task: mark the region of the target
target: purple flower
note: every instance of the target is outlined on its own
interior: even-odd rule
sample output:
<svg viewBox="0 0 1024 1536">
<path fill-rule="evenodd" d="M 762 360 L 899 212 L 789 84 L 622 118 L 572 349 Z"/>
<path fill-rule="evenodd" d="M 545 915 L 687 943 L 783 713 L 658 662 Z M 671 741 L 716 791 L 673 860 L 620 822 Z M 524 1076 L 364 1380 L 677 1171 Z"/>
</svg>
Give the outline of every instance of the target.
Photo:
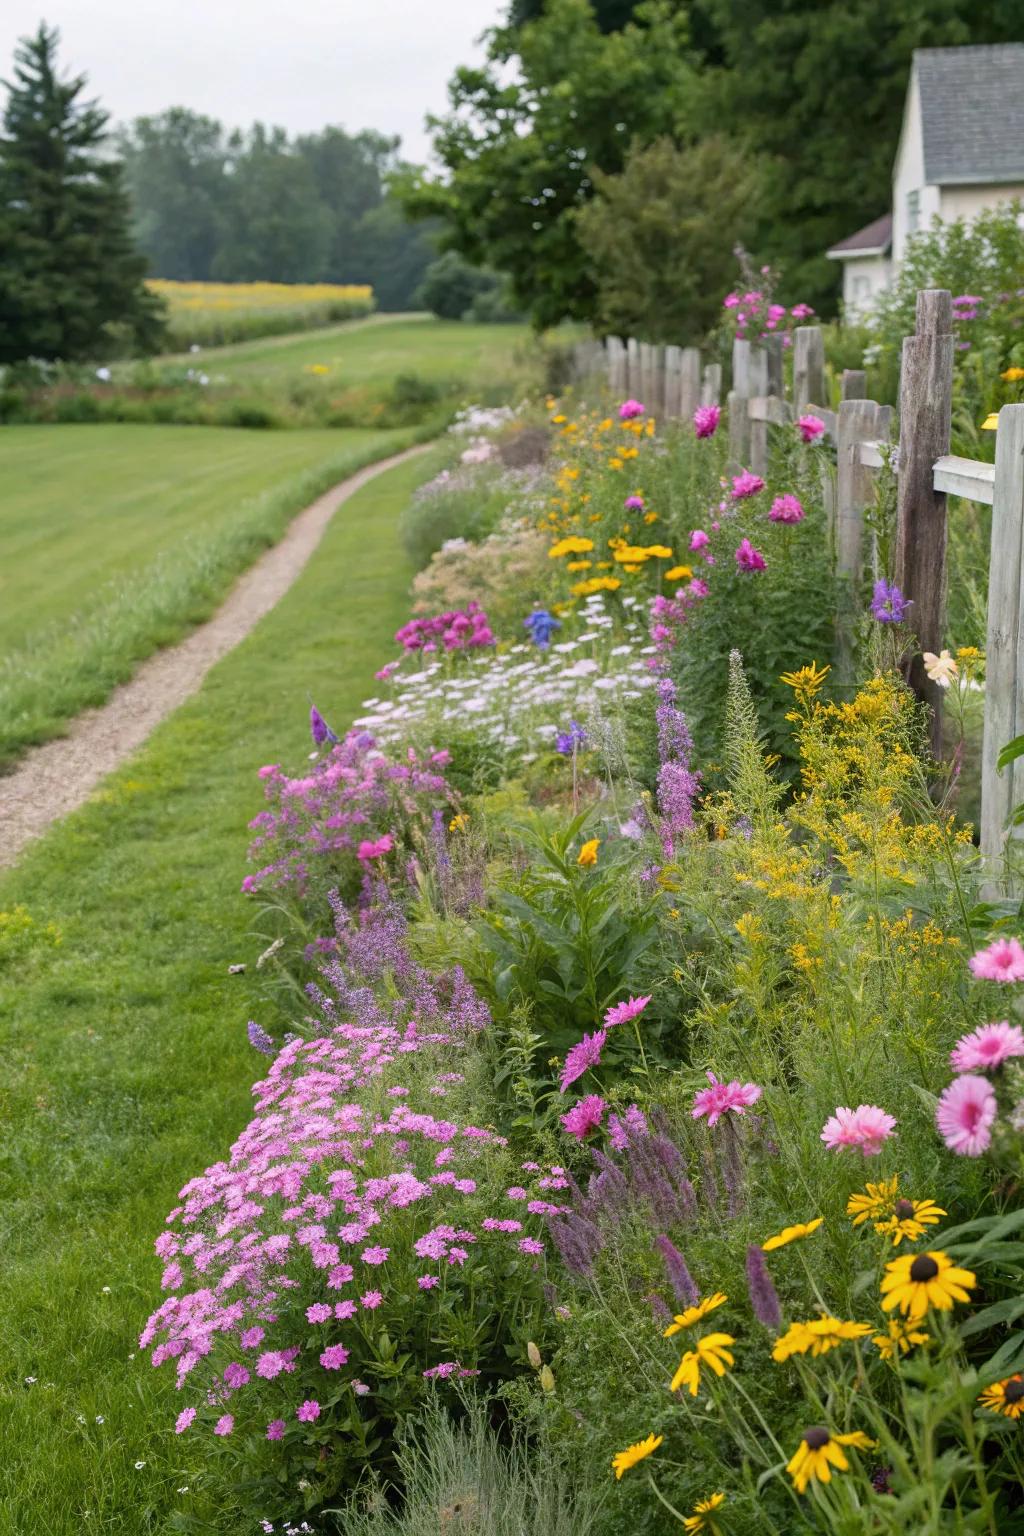
<svg viewBox="0 0 1024 1536">
<path fill-rule="evenodd" d="M 569 724 L 568 729 L 557 734 L 555 743 L 556 749 L 561 755 L 572 756 L 575 751 L 583 746 L 587 739 L 587 734 L 583 727 L 573 720 Z"/>
<path fill-rule="evenodd" d="M 603 1029 L 589 1035 L 585 1034 L 579 1042 L 569 1050 L 564 1063 L 560 1085 L 560 1092 L 565 1093 L 568 1087 L 585 1073 L 589 1069 L 599 1065 L 603 1048 L 608 1037 Z"/>
<path fill-rule="evenodd" d="M 597 1095 L 590 1095 L 579 1101 L 570 1111 L 560 1117 L 561 1124 L 566 1132 L 582 1141 L 591 1132 L 600 1127 L 607 1106 L 604 1100 Z"/>
<path fill-rule="evenodd" d="M 338 736 L 333 732 L 314 705 L 311 705 L 309 718 L 312 739 L 315 745 L 319 747 L 326 742 L 336 745 L 339 741 Z"/>
<path fill-rule="evenodd" d="M 628 999 L 609 1008 L 604 1015 L 605 1028 L 610 1028 L 631 1021 L 642 1014 L 652 999 L 650 995 L 639 997 L 630 996 Z"/>
<path fill-rule="evenodd" d="M 314 1422 L 319 1418 L 321 1411 L 321 1407 L 318 1401 L 314 1400 L 306 1400 L 296 1409 L 296 1416 L 299 1421 L 304 1422 Z"/>
<path fill-rule="evenodd" d="M 639 495 L 632 495 L 625 498 L 624 504 L 624 508 L 629 511 L 640 512 L 644 510 L 645 504 L 643 497 Z"/>
<path fill-rule="evenodd" d="M 273 1441 L 277 1441 L 283 1438 L 286 1426 L 284 1420 L 277 1419 L 270 1422 L 267 1427 L 266 1434 L 267 1440 Z"/>
<path fill-rule="evenodd" d="M 341 1345 L 334 1345 L 323 1351 L 319 1357 L 321 1365 L 326 1369 L 340 1369 L 347 1361 L 349 1357 L 349 1351 Z"/>
<path fill-rule="evenodd" d="M 276 1048 L 272 1039 L 266 1031 L 255 1021 L 249 1020 L 247 1027 L 247 1031 L 249 1042 L 254 1049 L 267 1056 L 272 1056 L 276 1054 Z"/>
<path fill-rule="evenodd" d="M 524 625 L 529 631 L 532 640 L 539 649 L 544 650 L 549 647 L 552 635 L 556 630 L 561 628 L 561 621 L 555 617 L 543 607 L 536 607 L 524 620 Z"/>
<path fill-rule="evenodd" d="M 721 414 L 721 408 L 716 404 L 698 406 L 694 413 L 693 420 L 696 437 L 700 439 L 708 438 L 714 435 L 719 425 Z"/>
<path fill-rule="evenodd" d="M 655 1238 L 655 1246 L 664 1261 L 668 1278 L 677 1302 L 694 1307 L 700 1299 L 700 1293 L 681 1254 L 667 1236 L 661 1235 Z"/>
<path fill-rule="evenodd" d="M 904 622 L 912 602 L 905 598 L 898 587 L 889 585 L 883 577 L 875 583 L 870 608 L 871 615 L 877 622 L 885 624 L 896 624 Z"/>
<path fill-rule="evenodd" d="M 766 569 L 766 562 L 761 552 L 751 545 L 749 538 L 744 538 L 735 551 L 735 557 L 736 563 L 740 570 L 747 572 L 754 572 Z"/>
<path fill-rule="evenodd" d="M 220 1436 L 227 1436 L 232 1433 L 234 1426 L 234 1417 L 228 1413 L 220 1417 L 214 1427 L 214 1434 Z"/>
<path fill-rule="evenodd" d="M 195 1419 L 197 1410 L 191 1406 L 182 1410 L 178 1415 L 175 1426 L 175 1433 L 180 1435 L 188 1429 Z"/>
<path fill-rule="evenodd" d="M 768 1329 L 776 1331 L 781 1327 L 782 1317 L 780 1301 L 767 1268 L 762 1249 L 758 1244 L 752 1244 L 747 1247 L 746 1272 L 749 1295 L 753 1312 L 758 1320 Z"/>
<path fill-rule="evenodd" d="M 630 398 L 620 404 L 618 413 L 621 420 L 626 421 L 631 420 L 643 415 L 645 412 L 645 406 L 637 400 Z"/>
</svg>

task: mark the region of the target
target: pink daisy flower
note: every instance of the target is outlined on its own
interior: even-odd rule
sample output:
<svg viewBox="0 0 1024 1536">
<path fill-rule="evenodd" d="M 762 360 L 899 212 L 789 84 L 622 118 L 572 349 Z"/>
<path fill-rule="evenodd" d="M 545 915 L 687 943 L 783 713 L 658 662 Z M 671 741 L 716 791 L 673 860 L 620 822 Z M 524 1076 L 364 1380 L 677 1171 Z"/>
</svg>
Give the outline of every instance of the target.
<svg viewBox="0 0 1024 1536">
<path fill-rule="evenodd" d="M 955 1078 L 941 1095 L 936 1110 L 936 1125 L 948 1148 L 960 1155 L 975 1157 L 982 1155 L 991 1144 L 991 1127 L 997 1113 L 997 1104 L 994 1092 L 987 1080 L 979 1076 L 967 1074 Z"/>
<path fill-rule="evenodd" d="M 696 1092 L 691 1116 L 697 1119 L 707 1114 L 709 1126 L 713 1126 L 721 1116 L 727 1112 L 742 1114 L 760 1098 L 763 1091 L 761 1087 L 751 1083 L 743 1084 L 736 1080 L 726 1083 L 720 1082 L 709 1069 L 707 1076 L 712 1086 Z"/>
<path fill-rule="evenodd" d="M 832 1150 L 848 1148 L 859 1149 L 865 1157 L 876 1154 L 881 1150 L 882 1145 L 892 1134 L 896 1125 L 896 1119 L 877 1106 L 859 1105 L 855 1111 L 845 1107 L 837 1107 L 834 1115 L 828 1119 L 821 1134 L 822 1141 Z"/>
<path fill-rule="evenodd" d="M 384 1298 L 382 1293 L 376 1290 L 366 1292 L 360 1299 L 363 1308 L 369 1310 L 373 1310 L 379 1307 L 383 1302 Z"/>
<path fill-rule="evenodd" d="M 801 437 L 805 443 L 811 443 L 825 433 L 825 423 L 819 418 L 811 413 L 798 418 L 796 425 Z"/>
<path fill-rule="evenodd" d="M 751 572 L 760 571 L 766 569 L 766 562 L 762 553 L 752 546 L 748 538 L 744 538 L 734 553 L 737 565 L 742 571 Z"/>
<path fill-rule="evenodd" d="M 717 404 L 699 406 L 694 413 L 693 420 L 696 437 L 700 439 L 708 438 L 714 435 L 718 427 L 721 416 L 721 409 Z"/>
<path fill-rule="evenodd" d="M 1012 937 L 1007 939 L 997 939 L 986 948 L 977 952 L 970 958 L 969 967 L 976 978 L 1005 983 L 1024 981 L 1024 949 L 1018 939 Z"/>
<path fill-rule="evenodd" d="M 698 552 L 709 544 L 710 540 L 709 536 L 703 529 L 696 529 L 691 534 L 689 544 L 689 548 L 691 552 Z"/>
<path fill-rule="evenodd" d="M 996 1068 L 1011 1057 L 1024 1056 L 1024 1029 L 1005 1020 L 981 1026 L 960 1038 L 951 1052 L 951 1064 L 956 1071 L 961 1072 Z"/>
<path fill-rule="evenodd" d="M 272 1441 L 277 1441 L 283 1438 L 285 1430 L 285 1421 L 281 1419 L 277 1419 L 270 1422 L 267 1427 L 266 1438 Z"/>
<path fill-rule="evenodd" d="M 771 521 L 793 525 L 800 522 L 804 518 L 805 513 L 801 503 L 797 497 L 788 493 L 775 497 L 768 514 Z"/>
<path fill-rule="evenodd" d="M 625 421 L 634 419 L 645 414 L 645 406 L 640 402 L 634 399 L 628 399 L 619 405 L 619 416 L 621 420 Z"/>
<path fill-rule="evenodd" d="M 644 497 L 637 495 L 631 495 L 624 499 L 624 508 L 629 511 L 643 511 L 645 506 Z"/>
<path fill-rule="evenodd" d="M 731 494 L 734 500 L 739 500 L 747 498 L 759 493 L 766 487 L 763 478 L 749 471 L 744 471 L 739 475 L 733 477 Z"/>
<path fill-rule="evenodd" d="M 604 1015 L 604 1022 L 606 1029 L 633 1020 L 643 1012 L 651 1000 L 651 995 L 640 997 L 631 996 L 626 1000 L 609 1008 Z"/>
<path fill-rule="evenodd" d="M 523 1252 L 529 1255 L 538 1256 L 543 1254 L 544 1250 L 543 1242 L 538 1239 L 530 1237 L 526 1237 L 518 1241 L 518 1248 Z"/>
<path fill-rule="evenodd" d="M 227 1436 L 232 1433 L 234 1426 L 234 1415 L 226 1414 L 219 1418 L 214 1428 L 214 1434 L 220 1436 Z"/>
<path fill-rule="evenodd" d="M 585 1034 L 581 1040 L 569 1050 L 564 1063 L 560 1085 L 560 1092 L 565 1093 L 568 1087 L 585 1073 L 589 1069 L 600 1064 L 601 1054 L 607 1038 L 605 1031 L 601 1030 L 589 1035 Z"/>
<path fill-rule="evenodd" d="M 416 1283 L 421 1290 L 427 1290 L 435 1288 L 439 1283 L 438 1277 L 430 1274 L 419 1276 Z"/>
<path fill-rule="evenodd" d="M 318 1401 L 314 1400 L 306 1400 L 296 1409 L 296 1416 L 299 1421 L 304 1422 L 314 1422 L 319 1418 L 321 1411 L 321 1407 Z"/>
<path fill-rule="evenodd" d="M 561 1123 L 566 1132 L 582 1141 L 591 1132 L 600 1127 L 607 1106 L 604 1100 L 597 1095 L 590 1095 L 581 1100 L 569 1111 L 560 1117 Z"/>
<path fill-rule="evenodd" d="M 329 1347 L 320 1354 L 319 1360 L 324 1369 L 339 1369 L 348 1361 L 349 1352 L 343 1345 L 335 1345 Z"/>
<path fill-rule="evenodd" d="M 175 1433 L 180 1435 L 186 1431 L 195 1419 L 197 1410 L 191 1406 L 182 1410 L 177 1417 L 175 1427 Z"/>
</svg>

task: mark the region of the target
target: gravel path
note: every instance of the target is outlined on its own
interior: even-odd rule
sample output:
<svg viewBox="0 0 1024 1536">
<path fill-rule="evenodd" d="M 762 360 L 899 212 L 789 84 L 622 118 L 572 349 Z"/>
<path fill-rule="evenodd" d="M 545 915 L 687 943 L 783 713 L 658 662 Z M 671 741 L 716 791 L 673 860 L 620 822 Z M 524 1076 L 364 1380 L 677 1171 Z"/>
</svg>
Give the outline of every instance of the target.
<svg viewBox="0 0 1024 1536">
<path fill-rule="evenodd" d="M 281 599 L 301 573 L 338 508 L 373 477 L 426 450 L 421 445 L 363 468 L 324 494 L 294 518 L 283 538 L 241 577 L 217 613 L 176 646 L 160 651 L 143 663 L 133 678 L 117 689 L 100 709 L 85 711 L 72 722 L 67 735 L 31 751 L 12 775 L 0 778 L 0 867 L 12 864 L 26 844 L 83 803 L 98 783 L 138 749 L 157 725 L 197 691 L 210 668 L 238 644 Z"/>
</svg>

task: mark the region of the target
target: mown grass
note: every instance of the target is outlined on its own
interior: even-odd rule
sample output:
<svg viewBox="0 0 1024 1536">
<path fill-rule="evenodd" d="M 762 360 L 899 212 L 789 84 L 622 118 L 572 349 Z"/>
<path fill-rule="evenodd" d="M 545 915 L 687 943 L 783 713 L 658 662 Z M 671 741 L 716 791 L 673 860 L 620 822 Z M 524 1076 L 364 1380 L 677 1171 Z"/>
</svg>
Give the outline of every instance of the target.
<svg viewBox="0 0 1024 1536">
<path fill-rule="evenodd" d="M 414 431 L 304 431 L 262 435 L 194 427 L 96 427 L 6 428 L 4 432 L 4 491 L 0 504 L 0 766 L 13 762 L 28 746 L 52 738 L 82 708 L 98 705 L 153 651 L 178 639 L 213 611 L 239 573 L 281 536 L 293 515 L 334 482 L 415 439 Z"/>
<path fill-rule="evenodd" d="M 0 1463 L 0 1531 L 37 1536 L 141 1536 L 176 1531 L 243 1536 L 230 1511 L 212 1507 L 203 1493 L 195 1441 L 172 1434 L 179 1401 L 170 1371 L 154 1372 L 136 1349 L 136 1337 L 157 1296 L 160 1268 L 150 1246 L 185 1179 L 223 1155 L 248 1116 L 249 1087 L 263 1065 L 245 1042 L 248 1017 L 282 1027 L 259 1003 L 254 905 L 241 895 L 248 821 L 262 805 L 255 771 L 263 761 L 302 762 L 308 749 L 306 690 L 336 724 L 353 717 L 405 614 L 408 576 L 396 535 L 398 515 L 413 486 L 432 471 L 430 454 L 386 473 L 341 509 L 312 563 L 280 606 L 210 674 L 203 688 L 88 805 L 32 848 L 19 867 L 0 878 L 0 913 L 25 908 L 32 926 L 0 921 L 0 1036 L 3 1040 L 0 1314 L 0 1408 L 5 1451 Z M 227 974 L 238 961 L 249 964 L 244 976 Z"/>
</svg>

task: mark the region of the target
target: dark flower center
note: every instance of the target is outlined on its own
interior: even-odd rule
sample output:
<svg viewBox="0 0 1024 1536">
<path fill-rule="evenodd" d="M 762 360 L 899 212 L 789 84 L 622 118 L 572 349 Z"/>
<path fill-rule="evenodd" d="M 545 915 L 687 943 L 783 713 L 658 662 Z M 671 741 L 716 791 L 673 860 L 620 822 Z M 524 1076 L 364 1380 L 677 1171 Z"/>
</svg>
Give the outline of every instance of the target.
<svg viewBox="0 0 1024 1536">
<path fill-rule="evenodd" d="M 1024 1399 L 1024 1378 L 1017 1376 L 1009 1381 L 1004 1390 L 1004 1396 L 1006 1403 L 1015 1404 Z"/>
<path fill-rule="evenodd" d="M 804 1443 L 812 1450 L 819 1450 L 828 1443 L 831 1437 L 829 1430 L 823 1427 L 817 1426 L 805 1430 L 803 1437 Z"/>
<path fill-rule="evenodd" d="M 918 1283 L 926 1283 L 932 1281 L 939 1274 L 939 1267 L 936 1261 L 928 1254 L 921 1254 L 916 1257 L 910 1267 L 909 1273 L 911 1281 Z"/>
<path fill-rule="evenodd" d="M 901 1199 L 896 1202 L 895 1209 L 895 1213 L 898 1219 L 902 1221 L 913 1217 L 914 1213 L 914 1207 L 911 1201 L 905 1199 Z"/>
</svg>

